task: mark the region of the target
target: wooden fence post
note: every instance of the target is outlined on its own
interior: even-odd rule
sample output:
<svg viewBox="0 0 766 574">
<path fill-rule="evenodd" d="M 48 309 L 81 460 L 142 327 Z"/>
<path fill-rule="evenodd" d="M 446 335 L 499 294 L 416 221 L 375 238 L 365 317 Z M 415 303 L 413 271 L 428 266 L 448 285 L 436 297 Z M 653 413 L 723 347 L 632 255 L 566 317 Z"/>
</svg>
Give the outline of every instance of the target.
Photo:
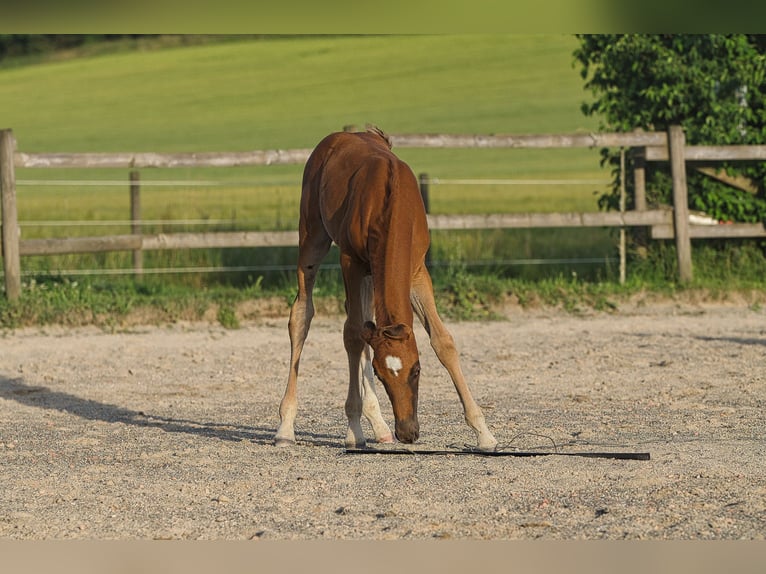
<svg viewBox="0 0 766 574">
<path fill-rule="evenodd" d="M 621 226 L 619 232 L 619 281 L 622 286 L 626 281 L 626 274 L 627 258 L 626 253 L 627 249 L 626 230 L 625 226 Z M 619 204 L 620 214 L 624 217 L 626 209 L 626 194 L 625 171 L 625 149 L 621 147 L 620 154 L 620 197 Z"/>
<path fill-rule="evenodd" d="M 633 174 L 634 210 L 642 212 L 647 210 L 646 187 L 646 147 L 632 149 Z M 645 228 L 637 227 L 631 233 L 635 243 L 637 255 L 643 259 L 646 259 L 648 253 L 647 249 L 649 241 L 649 231 Z"/>
<path fill-rule="evenodd" d="M 11 129 L 0 130 L 0 183 L 2 230 L 2 250 L 5 290 L 6 298 L 10 301 L 18 300 L 21 290 L 20 256 L 19 245 L 19 232 L 17 216 L 15 170 L 14 163 L 15 139 Z"/>
<path fill-rule="evenodd" d="M 680 283 L 689 283 L 693 277 L 689 223 L 688 197 L 685 160 L 685 135 L 681 126 L 674 125 L 669 127 L 668 136 L 668 145 L 671 168 L 673 195 L 674 232 L 676 244 L 679 276 Z"/>
<path fill-rule="evenodd" d="M 634 209 L 638 211 L 645 211 L 647 208 L 645 185 L 645 175 L 646 155 L 645 148 L 639 148 L 634 151 L 633 158 L 634 192 Z"/>
<path fill-rule="evenodd" d="M 141 214 L 140 189 L 140 174 L 138 170 L 131 170 L 129 174 L 130 184 L 130 199 L 131 221 L 131 233 L 134 235 L 142 235 Z M 133 251 L 133 266 L 136 279 L 143 275 L 143 256 L 142 250 L 138 249 Z"/>
<path fill-rule="evenodd" d="M 421 173 L 419 176 L 419 187 L 426 214 L 430 213 L 430 203 L 429 176 L 425 173 Z M 426 254 L 425 262 L 427 268 L 430 267 L 431 261 L 431 248 L 429 244 L 429 248 Z M 430 236 L 430 229 L 429 234 Z"/>
</svg>

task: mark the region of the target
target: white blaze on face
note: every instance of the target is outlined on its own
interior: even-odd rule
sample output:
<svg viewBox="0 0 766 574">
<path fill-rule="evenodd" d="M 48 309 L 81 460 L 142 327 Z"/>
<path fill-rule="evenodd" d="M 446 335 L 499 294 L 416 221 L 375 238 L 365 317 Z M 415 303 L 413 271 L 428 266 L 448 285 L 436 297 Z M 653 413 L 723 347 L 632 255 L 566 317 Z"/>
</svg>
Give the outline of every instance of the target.
<svg viewBox="0 0 766 574">
<path fill-rule="evenodd" d="M 391 356 L 387 356 L 385 360 L 386 367 L 395 375 L 393 376 L 398 376 L 399 371 L 402 369 L 402 363 L 400 357 Z"/>
</svg>

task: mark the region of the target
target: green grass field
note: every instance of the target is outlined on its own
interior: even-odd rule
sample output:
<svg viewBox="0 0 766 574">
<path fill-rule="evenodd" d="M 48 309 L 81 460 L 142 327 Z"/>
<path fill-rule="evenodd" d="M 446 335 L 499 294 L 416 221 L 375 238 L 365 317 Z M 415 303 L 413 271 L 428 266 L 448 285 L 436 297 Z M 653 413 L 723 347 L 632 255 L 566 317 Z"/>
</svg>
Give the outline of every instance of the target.
<svg viewBox="0 0 766 574">
<path fill-rule="evenodd" d="M 29 151 L 183 151 L 310 147 L 328 132 L 349 124 L 377 123 L 390 132 L 525 133 L 589 130 L 595 126 L 578 111 L 584 94 L 579 74 L 572 66 L 576 38 L 569 36 L 502 36 L 468 35 L 454 36 L 303 38 L 235 42 L 109 55 L 0 70 L 3 88 L 0 97 L 5 124 L 15 129 L 22 149 Z"/>
<path fill-rule="evenodd" d="M 595 130 L 595 121 L 580 114 L 580 104 L 588 98 L 571 56 L 578 42 L 568 35 L 466 35 L 444 36 L 287 38 L 225 42 L 142 51 L 131 51 L 0 69 L 0 104 L 3 126 L 13 128 L 21 152 L 123 151 L 230 151 L 314 146 L 326 134 L 349 124 L 375 123 L 390 132 L 503 133 L 569 133 Z M 142 217 L 151 220 L 227 220 L 221 228 L 296 229 L 301 165 L 257 168 L 142 170 Z M 88 235 L 126 232 L 127 226 L 44 226 L 32 222 L 127 220 L 130 211 L 125 170 L 64 170 L 18 169 L 18 209 L 24 237 Z M 457 150 L 401 149 L 396 151 L 418 172 L 440 179 L 581 179 L 606 181 L 610 175 L 599 167 L 598 150 Z M 475 213 L 543 211 L 593 211 L 605 185 L 444 185 L 431 187 L 431 210 L 435 213 Z M 614 254 L 614 242 L 606 230 L 581 232 L 486 232 L 434 235 L 435 256 L 501 259 L 572 256 L 604 258 Z M 91 265 L 128 266 L 129 254 L 23 259 L 22 269 L 70 268 Z M 209 264 L 233 257 L 204 253 L 183 255 L 153 254 L 149 259 L 160 265 L 181 259 L 188 264 Z M 54 185 L 55 180 L 126 181 L 124 186 Z M 166 187 L 148 184 L 158 180 L 190 181 L 189 185 Z M 199 226 L 163 225 L 145 230 L 205 229 Z M 263 258 L 262 254 L 245 253 L 234 259 Z"/>
</svg>

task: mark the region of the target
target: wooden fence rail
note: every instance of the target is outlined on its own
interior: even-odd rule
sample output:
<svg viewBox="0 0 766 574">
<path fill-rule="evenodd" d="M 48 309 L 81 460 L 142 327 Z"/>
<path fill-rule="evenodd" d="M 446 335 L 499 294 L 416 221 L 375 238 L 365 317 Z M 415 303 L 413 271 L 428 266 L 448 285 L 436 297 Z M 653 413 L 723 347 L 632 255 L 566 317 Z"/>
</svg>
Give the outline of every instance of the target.
<svg viewBox="0 0 766 574">
<path fill-rule="evenodd" d="M 14 153 L 14 159 L 17 166 L 31 168 L 124 168 L 128 169 L 149 168 L 229 167 L 283 165 L 305 163 L 312 150 L 308 149 L 295 149 L 291 150 L 259 150 L 247 152 L 175 153 L 164 154 L 150 153 Z"/>
<path fill-rule="evenodd" d="M 254 232 L 242 232 L 213 232 L 158 234 L 132 234 L 108 236 L 50 239 L 31 239 L 19 241 L 19 251 L 22 256 L 41 255 L 53 255 L 118 251 L 194 249 L 215 248 L 253 247 L 293 246 L 298 244 L 298 231 Z"/>
<path fill-rule="evenodd" d="M 619 133 L 555 134 L 502 135 L 416 134 L 392 134 L 390 138 L 394 147 L 423 148 L 523 148 L 529 149 L 574 148 L 633 147 L 663 146 L 667 144 L 665 132 L 653 132 L 635 131 Z"/>
<path fill-rule="evenodd" d="M 589 227 L 651 227 L 653 238 L 676 239 L 680 281 L 689 281 L 692 277 L 691 238 L 766 237 L 766 231 L 761 224 L 701 225 L 690 222 L 686 184 L 686 161 L 766 160 L 766 146 L 686 146 L 682 129 L 674 125 L 668 132 L 650 132 L 525 135 L 392 134 L 390 138 L 394 147 L 471 148 L 598 148 L 609 147 L 632 148 L 637 159 L 634 174 L 636 209 L 632 211 L 581 213 L 546 213 L 467 215 L 428 215 L 430 229 L 436 230 L 502 228 Z M 275 150 L 223 153 L 18 153 L 12 129 L 0 130 L 0 190 L 2 197 L 2 247 L 5 293 L 9 301 L 18 298 L 21 288 L 20 256 L 133 250 L 136 273 L 141 272 L 141 252 L 147 250 L 277 246 L 297 246 L 297 232 L 228 232 L 145 234 L 141 232 L 138 175 L 133 170 L 130 178 L 132 233 L 128 235 L 50 239 L 20 239 L 17 218 L 15 168 L 123 168 L 226 167 L 301 164 L 309 157 L 310 149 Z M 674 208 L 655 210 L 646 209 L 644 185 L 644 161 L 671 161 Z M 430 179 L 421 173 L 420 184 L 426 203 Z"/>
</svg>

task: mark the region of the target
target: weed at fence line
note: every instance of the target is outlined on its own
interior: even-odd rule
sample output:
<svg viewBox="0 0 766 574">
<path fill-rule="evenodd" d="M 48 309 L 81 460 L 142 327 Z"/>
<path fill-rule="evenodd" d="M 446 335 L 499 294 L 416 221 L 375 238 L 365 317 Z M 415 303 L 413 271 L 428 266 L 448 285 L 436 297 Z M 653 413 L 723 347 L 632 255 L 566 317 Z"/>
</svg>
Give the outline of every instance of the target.
<svg viewBox="0 0 766 574">
<path fill-rule="evenodd" d="M 62 324 L 69 325 L 92 324 L 107 324 L 127 313 L 133 307 L 134 297 L 130 292 L 117 292 L 113 289 L 94 289 L 87 281 L 83 283 L 65 278 L 56 278 L 39 282 L 34 279 L 24 283 L 20 300 L 14 303 L 3 302 L 0 306 L 0 325 L 7 328 L 30 324 Z"/>
<path fill-rule="evenodd" d="M 240 323 L 233 305 L 229 304 L 221 304 L 217 313 L 217 320 L 222 326 L 228 329 L 236 329 L 240 327 Z"/>
<path fill-rule="evenodd" d="M 726 290 L 732 289 L 763 288 L 766 284 L 766 242 L 755 240 L 745 240 L 714 241 L 708 240 L 696 242 L 693 247 L 693 259 L 694 280 L 690 287 Z M 633 257 L 630 263 L 631 275 L 641 281 L 658 289 L 665 287 L 674 288 L 677 277 L 677 259 L 675 245 L 670 241 L 657 241 L 640 256 Z"/>
<path fill-rule="evenodd" d="M 442 231 L 432 232 L 432 246 L 431 255 L 436 267 L 441 264 L 451 265 L 455 261 L 464 263 L 474 274 L 490 274 L 505 278 L 534 281 L 573 273 L 581 279 L 590 281 L 609 280 L 617 277 L 615 265 L 610 262 L 617 257 L 615 233 L 608 229 L 513 229 Z"/>
<path fill-rule="evenodd" d="M 696 265 L 703 271 L 705 281 L 711 284 L 719 284 L 723 289 L 733 276 L 737 276 L 739 281 L 746 284 L 761 285 L 766 284 L 766 242 L 749 240 L 710 243 L 700 248 L 695 245 L 693 253 Z"/>
<path fill-rule="evenodd" d="M 433 277 L 437 307 L 448 316 L 459 320 L 478 319 L 493 319 L 499 317 L 493 309 L 502 298 L 506 291 L 502 279 L 493 273 L 471 274 L 465 265 L 455 262 L 447 266 L 434 271 Z"/>
</svg>

